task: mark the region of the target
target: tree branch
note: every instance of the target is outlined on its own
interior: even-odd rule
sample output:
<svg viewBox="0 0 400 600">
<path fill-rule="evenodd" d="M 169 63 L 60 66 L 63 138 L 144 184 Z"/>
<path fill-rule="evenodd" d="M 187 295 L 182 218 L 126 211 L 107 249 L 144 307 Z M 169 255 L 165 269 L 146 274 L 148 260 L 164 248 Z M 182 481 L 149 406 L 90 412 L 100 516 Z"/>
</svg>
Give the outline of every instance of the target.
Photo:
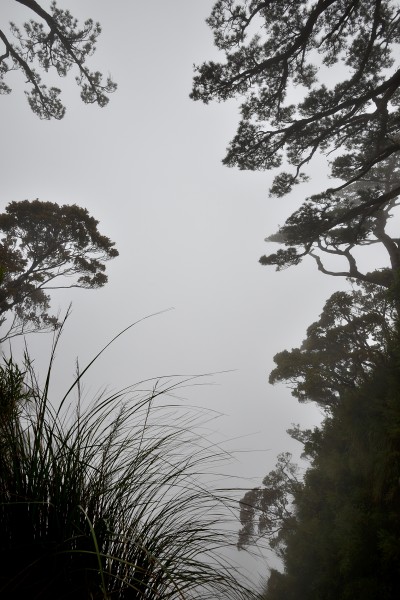
<svg viewBox="0 0 400 600">
<path fill-rule="evenodd" d="M 0 29 L 0 38 L 5 45 L 9 54 L 21 67 L 25 73 L 29 81 L 34 87 L 36 91 L 39 96 L 43 106 L 48 114 L 50 115 L 46 108 L 46 99 L 41 90 L 39 84 L 38 86 L 37 77 L 34 72 L 29 66 L 27 62 L 16 52 L 8 40 L 4 33 Z"/>
</svg>

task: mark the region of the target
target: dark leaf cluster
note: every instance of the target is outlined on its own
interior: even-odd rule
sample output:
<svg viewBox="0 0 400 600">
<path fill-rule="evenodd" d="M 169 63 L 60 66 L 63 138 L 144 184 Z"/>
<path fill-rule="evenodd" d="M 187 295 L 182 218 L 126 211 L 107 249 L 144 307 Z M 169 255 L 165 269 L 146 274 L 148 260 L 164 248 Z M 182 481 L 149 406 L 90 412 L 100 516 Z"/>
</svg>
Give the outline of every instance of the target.
<svg viewBox="0 0 400 600">
<path fill-rule="evenodd" d="M 400 532 L 399 502 L 400 498 L 400 383 L 398 322 L 379 321 L 373 313 L 373 307 L 381 301 L 366 288 L 362 302 L 362 314 L 357 315 L 357 300 L 343 294 L 334 294 L 325 308 L 320 320 L 309 328 L 308 336 L 298 354 L 303 354 L 305 358 L 296 375 L 295 357 L 287 357 L 286 368 L 291 371 L 299 393 L 322 404 L 321 397 L 332 398 L 323 423 L 312 430 L 303 430 L 297 425 L 287 432 L 304 447 L 303 457 L 308 459 L 309 465 L 303 478 L 287 453 L 279 457 L 277 467 L 264 479 L 262 488 L 249 490 L 240 501 L 242 528 L 239 534 L 239 548 L 256 542 L 262 536 L 271 548 L 277 551 L 283 562 L 283 571 L 272 570 L 261 597 L 265 600 L 347 600 L 352 598 L 396 600 L 400 592 L 398 577 L 400 558 L 398 543 Z M 354 376 L 354 382 L 341 380 L 343 375 Z M 368 303 L 371 316 L 370 320 L 365 312 Z M 313 353 L 317 358 L 311 365 Z"/>
<path fill-rule="evenodd" d="M 104 263 L 118 255 L 113 242 L 99 232 L 97 220 L 90 216 L 87 210 L 76 205 L 59 205 L 49 202 L 25 200 L 21 202 L 11 202 L 0 216 L 0 263 L 2 267 L 2 278 L 0 284 L 0 322 L 4 323 L 9 315 L 9 310 L 13 312 L 12 322 L 7 333 L 2 338 L 37 330 L 53 328 L 58 324 L 57 318 L 48 314 L 50 303 L 48 291 L 53 289 L 77 287 L 90 289 L 102 287 L 107 281 Z"/>
<path fill-rule="evenodd" d="M 292 389 L 292 394 L 301 402 L 312 401 L 329 410 L 338 403 L 343 392 L 349 389 L 354 389 L 367 381 L 374 370 L 385 364 L 387 357 L 386 347 L 395 335 L 394 325 L 397 313 L 394 302 L 388 296 L 384 287 L 371 284 L 362 284 L 348 292 L 336 292 L 327 301 L 318 321 L 309 326 L 306 337 L 300 347 L 280 352 L 273 357 L 276 365 L 269 377 L 269 383 L 287 382 Z"/>
<path fill-rule="evenodd" d="M 376 160 L 399 149 L 393 137 L 398 130 L 397 94 L 400 78 L 394 61 L 399 35 L 400 12 L 395 2 L 382 0 L 321 0 L 312 3 L 283 1 L 218 0 L 207 23 L 213 29 L 215 44 L 225 55 L 225 63 L 208 62 L 196 68 L 192 96 L 196 101 L 225 100 L 239 95 L 244 98 L 242 109 L 243 119 L 238 134 L 232 142 L 225 160 L 227 164 L 248 168 L 271 168 L 270 162 L 287 150 L 296 168 L 300 169 L 318 149 L 324 150 L 345 144 L 356 145 L 374 155 Z M 327 69 L 326 82 L 332 81 L 329 68 L 342 64 L 346 78 L 331 86 L 317 78 L 321 59 Z M 287 104 L 292 86 L 298 86 L 304 92 L 303 99 L 294 104 Z M 253 123 L 254 129 L 247 130 L 245 125 Z"/>
</svg>

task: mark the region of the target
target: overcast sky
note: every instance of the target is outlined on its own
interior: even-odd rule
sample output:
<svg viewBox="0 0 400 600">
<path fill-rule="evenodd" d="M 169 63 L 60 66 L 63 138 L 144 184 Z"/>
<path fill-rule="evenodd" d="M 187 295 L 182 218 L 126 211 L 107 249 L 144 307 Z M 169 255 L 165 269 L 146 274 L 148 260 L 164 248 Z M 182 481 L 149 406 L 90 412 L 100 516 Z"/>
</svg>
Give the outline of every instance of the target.
<svg viewBox="0 0 400 600">
<path fill-rule="evenodd" d="M 214 2 L 210 0 L 84 0 L 59 0 L 80 20 L 90 17 L 100 22 L 104 28 L 90 66 L 112 76 L 119 86 L 106 109 L 83 105 L 72 74 L 61 84 L 68 113 L 61 122 L 41 122 L 30 110 L 23 93 L 23 78 L 16 72 L 7 80 L 14 93 L 1 97 L 1 207 L 13 200 L 34 199 L 84 206 L 100 223 L 99 230 L 115 241 L 121 256 L 108 264 L 109 284 L 98 291 L 74 290 L 54 293 L 54 308 L 64 312 L 71 300 L 74 307 L 58 351 L 57 386 L 64 390 L 73 375 L 76 356 L 83 366 L 115 333 L 142 317 L 174 306 L 174 310 L 145 321 L 119 339 L 93 368 L 84 385 L 89 398 L 104 385 L 117 389 L 144 378 L 170 374 L 197 374 L 234 370 L 212 378 L 214 386 L 186 391 L 190 401 L 226 414 L 215 425 L 222 439 L 240 438 L 228 445 L 243 451 L 231 468 L 243 485 L 255 486 L 274 465 L 279 452 L 289 450 L 298 455 L 300 448 L 284 432 L 294 422 L 306 427 L 318 422 L 322 414 L 313 405 L 298 405 L 284 386 L 269 387 L 268 376 L 276 352 L 299 345 L 309 324 L 317 319 L 327 297 L 346 282 L 319 274 L 312 262 L 278 273 L 257 263 L 260 256 L 269 250 L 263 239 L 277 228 L 303 199 L 324 186 L 322 164 L 315 164 L 313 180 L 287 199 L 269 199 L 267 191 L 272 179 L 271 173 L 242 172 L 221 166 L 225 148 L 235 132 L 239 114 L 235 102 L 205 106 L 189 99 L 194 63 L 218 57 L 206 19 Z M 27 340 L 39 369 L 45 365 L 51 346 L 50 336 L 36 335 Z M 32 15 L 13 0 L 2 2 L 2 22 L 12 20 L 19 24 Z"/>
</svg>

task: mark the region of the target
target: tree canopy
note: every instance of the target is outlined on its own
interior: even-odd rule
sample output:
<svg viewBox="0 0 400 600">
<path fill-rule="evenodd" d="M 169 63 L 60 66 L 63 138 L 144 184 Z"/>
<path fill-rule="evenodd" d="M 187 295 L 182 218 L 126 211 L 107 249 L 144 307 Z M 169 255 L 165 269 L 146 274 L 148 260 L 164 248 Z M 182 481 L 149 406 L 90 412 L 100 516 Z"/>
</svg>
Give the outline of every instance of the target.
<svg viewBox="0 0 400 600">
<path fill-rule="evenodd" d="M 100 71 L 90 71 L 85 60 L 95 52 L 97 39 L 101 31 L 100 24 L 88 18 L 81 28 L 76 20 L 68 10 L 58 8 L 56 2 L 51 2 L 50 11 L 45 10 L 34 0 L 14 0 L 32 11 L 36 20 L 31 19 L 23 25 L 22 29 L 10 22 L 10 34 L 0 28 L 0 39 L 5 50 L 0 56 L 0 93 L 7 94 L 12 91 L 5 80 L 8 73 L 15 70 L 21 71 L 29 87 L 26 93 L 31 110 L 43 119 L 61 119 L 65 113 L 65 108 L 60 99 L 60 89 L 56 87 L 48 87 L 43 83 L 39 70 L 46 73 L 53 68 L 59 77 L 65 77 L 74 66 L 77 70 L 76 81 L 81 90 L 81 97 L 84 103 L 96 103 L 101 107 L 105 106 L 109 100 L 107 95 L 117 88 L 109 75 L 104 82 Z"/>
<path fill-rule="evenodd" d="M 98 221 L 89 215 L 87 210 L 76 205 L 64 205 L 36 200 L 32 201 L 25 200 L 20 202 L 11 202 L 0 216 L 0 263 L 2 268 L 0 284 L 0 325 L 6 321 L 11 310 L 13 316 L 3 339 L 24 333 L 56 327 L 58 322 L 56 317 L 49 315 L 50 297 L 46 290 L 77 287 L 91 289 L 101 287 L 107 282 L 104 262 L 119 255 L 113 242 L 98 231 Z"/>
<path fill-rule="evenodd" d="M 312 254 L 321 271 L 368 280 L 359 271 L 351 251 L 354 246 L 379 242 L 384 244 L 396 269 L 399 265 L 399 240 L 388 241 L 384 227 L 400 193 L 397 165 L 394 176 L 387 176 L 400 149 L 400 73 L 398 57 L 398 44 L 400 40 L 400 8 L 395 0 L 316 0 L 312 2 L 284 0 L 217 0 L 207 22 L 213 31 L 215 44 L 226 55 L 223 62 L 208 61 L 197 67 L 191 98 L 207 103 L 212 100 L 242 99 L 240 124 L 223 162 L 229 166 L 255 170 L 291 166 L 291 171 L 284 170 L 275 177 L 271 190 L 271 195 L 282 196 L 308 177 L 306 166 L 316 154 L 321 153 L 330 157 L 331 174 L 339 183 L 308 199 L 287 221 L 277 234 L 266 239 L 283 243 L 288 247 L 260 260 L 264 264 L 274 264 L 279 269 L 299 262 L 304 254 Z M 348 269 L 334 272 L 324 266 L 320 253 L 341 255 L 347 262 Z"/>
<path fill-rule="evenodd" d="M 300 402 L 313 401 L 328 409 L 339 402 L 341 394 L 347 389 L 354 389 L 366 381 L 374 369 L 384 364 L 387 359 L 387 346 L 395 338 L 395 325 L 397 314 L 394 301 L 390 299 L 384 287 L 372 284 L 360 284 L 348 292 L 340 291 L 335 293 L 328 299 L 318 320 L 308 327 L 307 336 L 300 347 L 289 351 L 285 350 L 275 355 L 274 360 L 277 365 L 270 374 L 269 382 L 273 384 L 280 381 L 288 382 L 292 389 L 292 393 Z"/>
</svg>

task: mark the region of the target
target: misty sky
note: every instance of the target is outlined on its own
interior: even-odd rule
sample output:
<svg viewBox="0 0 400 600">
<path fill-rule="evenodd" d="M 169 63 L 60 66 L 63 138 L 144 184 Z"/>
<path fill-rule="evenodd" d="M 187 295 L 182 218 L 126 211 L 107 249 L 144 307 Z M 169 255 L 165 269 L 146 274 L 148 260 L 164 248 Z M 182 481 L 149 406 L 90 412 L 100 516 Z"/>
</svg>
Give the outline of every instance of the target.
<svg viewBox="0 0 400 600">
<path fill-rule="evenodd" d="M 145 378 L 171 374 L 199 374 L 233 370 L 209 379 L 216 385 L 186 391 L 190 402 L 226 414 L 215 425 L 221 438 L 230 441 L 228 447 L 242 451 L 230 468 L 241 485 L 255 486 L 274 465 L 278 453 L 287 449 L 297 454 L 301 448 L 284 433 L 292 422 L 308 427 L 322 418 L 318 408 L 298 405 L 284 386 L 269 387 L 268 376 L 276 352 L 299 345 L 309 324 L 317 319 L 327 297 L 346 282 L 318 274 L 312 261 L 280 273 L 258 264 L 258 258 L 269 250 L 264 241 L 307 196 L 325 186 L 323 162 L 315 162 L 312 181 L 285 199 L 268 199 L 272 173 L 242 172 L 222 166 L 221 159 L 239 121 L 236 102 L 206 106 L 189 100 L 194 63 L 218 57 L 206 19 L 214 2 L 210 0 L 155 0 L 151 2 L 131 0 L 60 0 L 59 4 L 81 20 L 90 17 L 101 22 L 104 31 L 89 65 L 111 75 L 119 86 L 106 109 L 81 104 L 73 74 L 55 85 L 61 86 L 68 113 L 61 122 L 41 122 L 30 110 L 23 92 L 23 76 L 14 72 L 7 81 L 14 93 L 1 97 L 1 208 L 13 200 L 33 199 L 84 206 L 100 223 L 99 230 L 114 240 L 121 256 L 108 264 L 109 284 L 99 291 L 73 290 L 53 293 L 53 308 L 64 313 L 71 300 L 74 307 L 58 351 L 56 390 L 64 390 L 73 376 L 76 356 L 83 366 L 114 334 L 141 317 L 173 307 L 170 311 L 143 322 L 120 338 L 100 359 L 86 379 L 85 392 L 89 398 L 105 385 L 115 390 Z M 52 344 L 50 335 L 29 336 L 28 343 L 39 370 L 45 365 Z M 12 0 L 2 1 L 2 21 L 21 23 L 32 15 Z M 21 341 L 13 343 L 14 352 L 21 348 Z M 40 2 L 46 9 L 51 2 Z"/>
</svg>

